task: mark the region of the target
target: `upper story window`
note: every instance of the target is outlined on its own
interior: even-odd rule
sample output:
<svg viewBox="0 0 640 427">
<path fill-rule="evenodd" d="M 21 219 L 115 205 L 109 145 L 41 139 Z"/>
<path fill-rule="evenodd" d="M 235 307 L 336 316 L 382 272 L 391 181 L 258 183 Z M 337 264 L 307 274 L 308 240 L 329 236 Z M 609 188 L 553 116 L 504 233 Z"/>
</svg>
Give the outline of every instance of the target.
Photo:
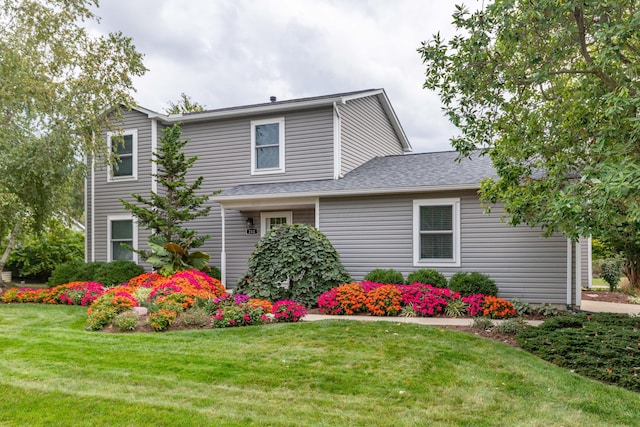
<svg viewBox="0 0 640 427">
<path fill-rule="evenodd" d="M 106 135 L 109 148 L 113 153 L 117 154 L 117 158 L 109 173 L 108 181 L 133 180 L 137 179 L 137 148 L 138 142 L 137 129 L 127 130 L 118 133 L 110 132 Z"/>
<path fill-rule="evenodd" d="M 460 266 L 460 199 L 429 199 L 427 200 L 414 200 L 414 211 L 413 215 L 414 227 L 414 266 Z"/>
<path fill-rule="evenodd" d="M 279 118 L 251 121 L 251 175 L 259 174 L 280 173 L 285 173 L 285 167 L 284 163 L 285 159 L 284 118 Z"/>
</svg>

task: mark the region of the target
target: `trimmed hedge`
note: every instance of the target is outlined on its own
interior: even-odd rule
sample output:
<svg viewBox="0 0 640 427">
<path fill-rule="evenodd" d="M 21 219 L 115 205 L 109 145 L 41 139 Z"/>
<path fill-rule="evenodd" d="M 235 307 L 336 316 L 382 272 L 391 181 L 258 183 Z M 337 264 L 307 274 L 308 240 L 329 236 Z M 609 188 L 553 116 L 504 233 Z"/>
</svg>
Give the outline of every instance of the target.
<svg viewBox="0 0 640 427">
<path fill-rule="evenodd" d="M 365 276 L 363 280 L 383 284 L 404 284 L 404 279 L 403 274 L 393 269 L 374 269 Z"/>
<path fill-rule="evenodd" d="M 442 274 L 435 270 L 431 269 L 420 269 L 409 274 L 405 282 L 408 285 L 415 283 L 429 284 L 436 287 L 442 288 L 446 288 L 448 284 L 446 277 Z"/>
<path fill-rule="evenodd" d="M 79 261 L 73 261 L 59 265 L 53 272 L 49 280 L 48 284 L 52 287 L 71 282 L 81 281 L 84 282 L 98 282 L 108 287 L 116 286 L 134 277 L 144 273 L 144 268 L 131 261 L 124 261 L 120 260 L 109 262 L 93 262 L 87 263 Z"/>
<path fill-rule="evenodd" d="M 466 273 L 468 272 L 458 272 L 453 275 L 449 281 L 449 288 L 454 291 L 458 292 L 465 296 L 476 294 L 481 294 L 493 296 L 497 296 L 498 292 L 498 288 L 494 281 L 484 274 L 476 272 Z"/>
<path fill-rule="evenodd" d="M 538 327 L 525 330 L 517 336 L 517 342 L 524 349 L 556 365 L 570 369 L 579 374 L 635 391 L 640 392 L 640 337 L 638 332 L 640 328 L 640 317 L 632 317 L 626 314 L 600 313 L 591 315 L 581 313 L 549 319 Z"/>
</svg>

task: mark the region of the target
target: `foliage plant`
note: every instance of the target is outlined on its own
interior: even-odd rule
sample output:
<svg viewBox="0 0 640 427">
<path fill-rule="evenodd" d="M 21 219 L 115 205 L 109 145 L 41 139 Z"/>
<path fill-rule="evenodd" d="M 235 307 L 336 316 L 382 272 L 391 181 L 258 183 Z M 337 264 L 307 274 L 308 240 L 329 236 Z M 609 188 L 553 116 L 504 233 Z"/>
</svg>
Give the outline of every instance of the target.
<svg viewBox="0 0 640 427">
<path fill-rule="evenodd" d="M 383 284 L 404 284 L 404 278 L 401 272 L 393 269 L 374 269 L 365 276 L 363 280 Z"/>
<path fill-rule="evenodd" d="M 610 291 L 613 292 L 618 288 L 618 284 L 622 275 L 622 260 L 614 257 L 615 258 L 609 258 L 604 261 L 601 266 L 601 277 L 608 283 Z"/>
<path fill-rule="evenodd" d="M 445 314 L 451 317 L 464 317 L 467 313 L 467 305 L 463 299 L 459 298 L 458 299 L 454 299 L 448 302 L 445 308 Z"/>
<path fill-rule="evenodd" d="M 512 299 L 511 302 L 515 311 L 518 316 L 525 316 L 530 314 L 534 311 L 530 304 L 527 302 L 523 301 L 519 299 Z"/>
<path fill-rule="evenodd" d="M 42 282 L 46 282 L 58 265 L 74 260 L 82 261 L 84 257 L 84 233 L 67 228 L 60 220 L 52 220 L 47 222 L 45 228 L 41 233 L 33 233 L 25 234 L 16 244 L 8 260 L 5 268 L 13 272 L 14 276 L 23 279 L 37 280 Z"/>
<path fill-rule="evenodd" d="M 410 273 L 407 277 L 405 283 L 408 285 L 415 283 L 429 284 L 435 287 L 446 288 L 448 284 L 446 277 L 441 273 L 435 270 L 431 269 L 420 269 Z"/>
<path fill-rule="evenodd" d="M 198 236 L 196 231 L 185 226 L 191 221 L 209 215 L 212 206 L 205 206 L 211 194 L 197 195 L 204 179 L 201 175 L 191 183 L 187 183 L 187 175 L 198 157 L 186 158 L 184 148 L 188 141 L 181 138 L 181 127 L 177 124 L 165 129 L 157 152 L 152 153 L 152 161 L 158 165 L 158 173 L 153 175 L 157 179 L 159 192 L 151 191 L 149 199 L 137 194 L 130 194 L 136 203 L 121 199 L 123 206 L 137 218 L 139 225 L 154 232 L 148 242 L 152 251 L 128 248 L 137 252 L 164 275 L 169 276 L 179 270 L 194 269 L 208 271 L 209 254 L 191 249 L 200 247 L 210 236 L 206 235 Z"/>
<path fill-rule="evenodd" d="M 154 330 L 158 332 L 167 330 L 173 323 L 177 316 L 178 312 L 173 310 L 162 308 L 157 311 L 150 314 L 148 320 L 150 325 Z"/>
<path fill-rule="evenodd" d="M 246 326 L 264 324 L 267 318 L 262 308 L 255 307 L 248 304 L 235 304 L 233 305 L 228 305 L 221 308 L 213 315 L 212 324 L 213 328 L 220 328 Z"/>
<path fill-rule="evenodd" d="M 637 66 L 640 56 L 640 22 L 635 1 L 607 1 L 561 2 L 546 0 L 523 2 L 497 0 L 472 12 L 458 5 L 452 17 L 457 33 L 447 42 L 438 34 L 422 45 L 419 51 L 426 66 L 425 88 L 438 92 L 446 115 L 461 133 L 450 142 L 462 156 L 490 155 L 497 176 L 481 182 L 480 194 L 488 209 L 501 200 L 509 223 L 542 227 L 546 236 L 559 232 L 575 241 L 580 237 L 591 235 L 625 257 L 625 272 L 633 288 L 640 287 L 640 194 L 640 124 L 638 117 L 640 96 Z"/>
<path fill-rule="evenodd" d="M 485 330 L 489 330 L 495 327 L 495 326 L 494 322 L 490 319 L 486 317 L 477 317 L 475 318 L 474 318 L 472 327 L 476 329 Z"/>
<path fill-rule="evenodd" d="M 211 319 L 209 313 L 205 310 L 201 308 L 194 307 L 183 312 L 184 313 L 179 314 L 178 319 L 181 324 L 187 327 L 203 328 L 207 326 L 211 323 Z"/>
<path fill-rule="evenodd" d="M 305 306 L 297 302 L 289 300 L 282 300 L 274 303 L 272 309 L 272 313 L 276 322 L 297 322 L 301 320 L 307 313 Z"/>
<path fill-rule="evenodd" d="M 136 329 L 138 322 L 138 317 L 135 312 L 131 310 L 127 310 L 116 315 L 113 319 L 113 326 L 122 332 L 128 331 L 132 331 Z"/>
<path fill-rule="evenodd" d="M 509 335 L 517 335 L 529 326 L 527 324 L 523 318 L 512 318 L 503 321 L 497 324 L 495 328 L 496 332 Z"/>
<path fill-rule="evenodd" d="M 493 296 L 486 296 L 482 305 L 482 315 L 495 319 L 502 319 L 511 317 L 515 317 L 517 313 L 512 304 L 508 301 L 504 299 Z"/>
<path fill-rule="evenodd" d="M 84 0 L 38 1 L 4 0 L 0 5 L 0 50 L 1 65 L 0 70 L 0 169 L 0 236 L 8 238 L 0 241 L 0 273 L 4 268 L 13 248 L 24 232 L 41 230 L 46 221 L 73 211 L 77 204 L 76 189 L 82 185 L 85 165 L 82 160 L 83 154 L 92 159 L 107 158 L 105 141 L 99 137 L 104 129 L 113 127 L 113 118 L 105 113 L 117 105 L 133 106 L 133 78 L 143 75 L 146 69 L 130 38 L 120 33 L 99 35 L 100 31 L 86 31 L 86 22 L 97 22 L 96 3 Z"/>
<path fill-rule="evenodd" d="M 557 317 L 547 320 L 539 327 L 527 329 L 517 336 L 517 342 L 524 349 L 556 365 L 570 369 L 576 373 L 632 390 L 640 393 L 640 378 L 638 363 L 640 359 L 640 346 L 638 346 L 638 330 L 640 330 L 640 317 L 632 317 L 626 314 L 599 313 L 593 314 L 580 313 Z"/>
<path fill-rule="evenodd" d="M 458 292 L 465 296 L 476 294 L 481 294 L 495 296 L 498 294 L 498 288 L 494 281 L 484 274 L 476 272 L 458 272 L 453 275 L 449 281 L 449 288 L 454 291 Z"/>
<path fill-rule="evenodd" d="M 318 296 L 324 292 L 338 285 L 350 282 L 350 278 L 340 261 L 338 253 L 324 234 L 309 225 L 301 224 L 292 224 L 273 228 L 262 237 L 248 260 L 248 272 L 239 280 L 236 291 L 248 295 L 253 298 L 261 298 L 273 301 L 289 299 L 310 306 L 316 304 Z"/>
<path fill-rule="evenodd" d="M 394 316 L 400 314 L 402 307 L 402 295 L 396 286 L 390 285 L 385 285 L 371 290 L 367 293 L 365 302 L 367 309 L 372 315 L 381 316 Z"/>
</svg>

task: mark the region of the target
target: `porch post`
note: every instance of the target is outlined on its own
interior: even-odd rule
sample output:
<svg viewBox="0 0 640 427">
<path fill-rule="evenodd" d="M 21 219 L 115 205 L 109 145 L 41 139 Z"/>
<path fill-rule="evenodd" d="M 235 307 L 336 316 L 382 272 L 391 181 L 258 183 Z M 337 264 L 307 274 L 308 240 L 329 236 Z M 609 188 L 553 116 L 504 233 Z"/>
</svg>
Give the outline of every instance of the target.
<svg viewBox="0 0 640 427">
<path fill-rule="evenodd" d="M 581 304 L 581 297 L 582 275 L 582 243 L 580 239 L 576 244 L 576 264 L 575 262 L 576 268 L 576 281 L 575 290 L 576 294 L 575 299 L 575 305 L 579 307 Z"/>
<path fill-rule="evenodd" d="M 221 212 L 221 230 L 222 228 L 221 235 L 221 279 L 222 283 L 226 286 L 226 228 L 225 215 L 225 211 L 224 207 L 220 206 Z"/>
<path fill-rule="evenodd" d="M 567 260 L 567 266 L 566 275 L 567 273 L 566 283 L 567 287 L 566 288 L 567 295 L 566 296 L 566 303 L 568 308 L 571 304 L 572 300 L 572 241 L 567 238 L 567 255 L 566 253 Z"/>
</svg>

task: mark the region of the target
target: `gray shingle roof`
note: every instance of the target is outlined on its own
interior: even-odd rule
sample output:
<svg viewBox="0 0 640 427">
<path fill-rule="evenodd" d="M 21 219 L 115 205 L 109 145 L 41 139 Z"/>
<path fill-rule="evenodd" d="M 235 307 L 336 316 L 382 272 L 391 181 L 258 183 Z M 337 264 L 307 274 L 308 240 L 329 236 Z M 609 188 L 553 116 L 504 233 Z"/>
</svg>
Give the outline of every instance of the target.
<svg viewBox="0 0 640 427">
<path fill-rule="evenodd" d="M 252 196 L 269 197 L 335 195 L 389 193 L 421 190 L 479 188 L 479 182 L 486 177 L 496 177 L 495 171 L 488 156 L 476 156 L 456 162 L 459 153 L 452 151 L 380 157 L 376 157 L 337 180 L 322 180 L 240 185 L 226 190 L 215 196 L 214 200 L 230 200 Z"/>
</svg>

